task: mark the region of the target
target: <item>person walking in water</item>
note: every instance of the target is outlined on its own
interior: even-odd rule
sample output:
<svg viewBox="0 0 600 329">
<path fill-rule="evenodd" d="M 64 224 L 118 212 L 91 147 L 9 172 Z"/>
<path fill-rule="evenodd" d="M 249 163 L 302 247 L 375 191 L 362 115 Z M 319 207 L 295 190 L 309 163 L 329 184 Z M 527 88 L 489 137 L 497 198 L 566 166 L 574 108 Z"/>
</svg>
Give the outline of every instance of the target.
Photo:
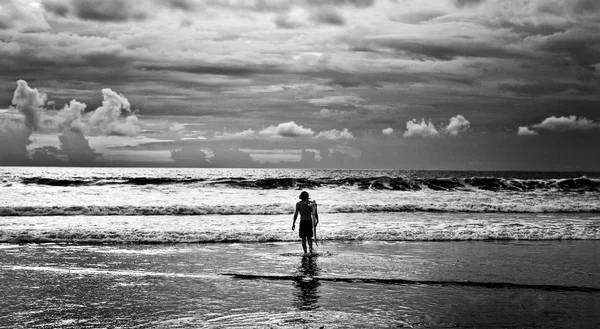
<svg viewBox="0 0 600 329">
<path fill-rule="evenodd" d="M 299 227 L 299 236 L 302 240 L 302 245 L 305 255 L 307 252 L 307 239 L 310 253 L 313 254 L 313 249 L 312 242 L 314 227 L 316 227 L 318 223 L 318 216 L 314 202 L 309 201 L 309 195 L 306 191 L 302 191 L 299 197 L 302 201 L 297 202 L 294 216 L 293 221 L 292 230 L 295 230 L 295 224 L 299 213 L 301 217 Z M 315 220 L 313 225 L 312 217 L 310 217 L 314 215 Z"/>
</svg>

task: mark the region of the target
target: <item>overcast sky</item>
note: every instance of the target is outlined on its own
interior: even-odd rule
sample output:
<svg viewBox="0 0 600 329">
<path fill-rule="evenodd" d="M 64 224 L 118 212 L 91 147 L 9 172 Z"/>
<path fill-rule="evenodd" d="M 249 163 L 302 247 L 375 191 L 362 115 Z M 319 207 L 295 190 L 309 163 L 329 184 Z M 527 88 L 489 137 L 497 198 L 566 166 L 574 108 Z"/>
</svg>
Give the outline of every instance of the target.
<svg viewBox="0 0 600 329">
<path fill-rule="evenodd" d="M 494 170 L 600 170 L 600 0 L 287 0 L 4 0 L 0 4 L 0 165 L 171 165 L 221 167 L 240 166 Z"/>
</svg>

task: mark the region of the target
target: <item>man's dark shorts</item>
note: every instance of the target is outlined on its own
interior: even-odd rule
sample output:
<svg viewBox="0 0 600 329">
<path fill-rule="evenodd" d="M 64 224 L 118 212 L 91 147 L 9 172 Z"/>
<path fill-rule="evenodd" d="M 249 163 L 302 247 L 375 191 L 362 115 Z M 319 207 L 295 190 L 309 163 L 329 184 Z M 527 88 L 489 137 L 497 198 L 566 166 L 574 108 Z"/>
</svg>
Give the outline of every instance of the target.
<svg viewBox="0 0 600 329">
<path fill-rule="evenodd" d="M 299 238 L 306 237 L 312 238 L 313 236 L 312 221 L 306 220 L 302 220 L 300 221 L 299 232 Z"/>
</svg>

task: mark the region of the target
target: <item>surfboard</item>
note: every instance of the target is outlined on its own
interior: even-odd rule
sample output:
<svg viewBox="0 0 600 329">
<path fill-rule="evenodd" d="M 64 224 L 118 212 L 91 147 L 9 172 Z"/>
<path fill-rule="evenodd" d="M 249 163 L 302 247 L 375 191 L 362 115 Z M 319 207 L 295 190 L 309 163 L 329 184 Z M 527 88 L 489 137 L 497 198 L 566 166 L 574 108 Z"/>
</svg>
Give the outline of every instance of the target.
<svg viewBox="0 0 600 329">
<path fill-rule="evenodd" d="M 314 199 L 311 203 L 311 222 L 313 233 L 313 238 L 316 246 L 317 245 L 318 246 L 317 234 L 317 230 L 315 224 L 315 217 L 318 216 L 317 213 L 317 204 L 315 200 Z"/>
</svg>

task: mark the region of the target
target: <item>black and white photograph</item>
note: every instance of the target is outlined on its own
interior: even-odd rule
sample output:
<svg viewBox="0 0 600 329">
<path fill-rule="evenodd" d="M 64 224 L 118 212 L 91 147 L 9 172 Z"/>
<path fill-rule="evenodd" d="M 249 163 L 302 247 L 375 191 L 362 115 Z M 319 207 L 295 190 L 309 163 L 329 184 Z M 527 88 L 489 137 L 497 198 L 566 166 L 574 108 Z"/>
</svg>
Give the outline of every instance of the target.
<svg viewBox="0 0 600 329">
<path fill-rule="evenodd" d="M 0 0 L 0 328 L 319 328 L 600 328 L 600 0 Z"/>
</svg>

